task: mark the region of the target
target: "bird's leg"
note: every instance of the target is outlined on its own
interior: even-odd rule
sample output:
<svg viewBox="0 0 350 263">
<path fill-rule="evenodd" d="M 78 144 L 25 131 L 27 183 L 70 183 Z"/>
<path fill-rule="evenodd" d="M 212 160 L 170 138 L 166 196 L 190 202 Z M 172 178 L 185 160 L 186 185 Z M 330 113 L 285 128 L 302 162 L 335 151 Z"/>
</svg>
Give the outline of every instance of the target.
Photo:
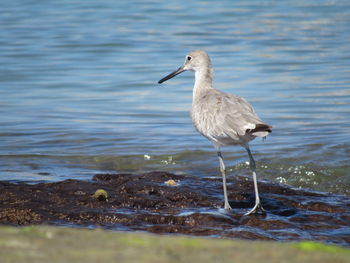
<svg viewBox="0 0 350 263">
<path fill-rule="evenodd" d="M 224 200 L 224 208 L 225 210 L 229 210 L 232 209 L 228 201 L 227 189 L 226 182 L 226 176 L 225 171 L 226 171 L 222 155 L 220 151 L 217 152 L 219 158 L 220 164 L 220 170 L 222 174 L 223 182 Z"/>
<path fill-rule="evenodd" d="M 265 211 L 260 202 L 260 198 L 259 197 L 257 181 L 256 174 L 256 165 L 253 157 L 249 148 L 249 146 L 247 146 L 246 149 L 248 153 L 250 161 L 250 168 L 252 171 L 254 185 L 255 195 L 255 204 L 253 208 L 244 215 L 247 215 L 259 213 L 265 214 Z"/>
</svg>

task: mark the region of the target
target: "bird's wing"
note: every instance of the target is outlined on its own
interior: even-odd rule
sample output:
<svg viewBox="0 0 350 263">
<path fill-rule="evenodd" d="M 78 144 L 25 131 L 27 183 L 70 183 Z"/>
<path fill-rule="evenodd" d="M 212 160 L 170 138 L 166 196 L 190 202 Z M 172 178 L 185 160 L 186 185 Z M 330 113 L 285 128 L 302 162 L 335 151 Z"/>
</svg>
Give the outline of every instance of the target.
<svg viewBox="0 0 350 263">
<path fill-rule="evenodd" d="M 217 91 L 216 95 L 211 97 L 216 99 L 216 109 L 217 113 L 216 115 L 217 127 L 219 126 L 222 131 L 223 132 L 230 136 L 235 135 L 244 136 L 248 130 L 256 129 L 256 124 L 263 123 L 257 115 L 254 110 L 252 106 L 244 99 L 238 96 Z"/>
</svg>

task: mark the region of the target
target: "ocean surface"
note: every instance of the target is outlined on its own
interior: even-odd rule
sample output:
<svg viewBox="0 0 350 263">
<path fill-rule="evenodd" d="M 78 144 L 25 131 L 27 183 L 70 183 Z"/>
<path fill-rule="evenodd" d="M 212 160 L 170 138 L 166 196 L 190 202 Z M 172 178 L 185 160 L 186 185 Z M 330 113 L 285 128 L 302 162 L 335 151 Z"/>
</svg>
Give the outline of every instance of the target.
<svg viewBox="0 0 350 263">
<path fill-rule="evenodd" d="M 314 190 L 350 195 L 350 2 L 346 0 L 292 1 L 101 1 L 12 1 L 2 1 L 0 18 L 0 180 L 34 183 L 73 179 L 90 180 L 93 174 L 106 173 L 145 172 L 159 170 L 182 174 L 192 174 L 199 177 L 220 176 L 219 165 L 215 151 L 210 142 L 195 131 L 189 117 L 194 79 L 193 72 L 186 72 L 160 85 L 156 81 L 181 66 L 188 51 L 202 49 L 209 53 L 214 69 L 214 87 L 246 98 L 255 108 L 262 120 L 274 127 L 273 132 L 265 141 L 257 139 L 250 144 L 257 163 L 258 179 L 271 181 Z M 230 177 L 240 174 L 250 176 L 247 153 L 241 147 L 227 147 L 222 149 Z"/>
</svg>

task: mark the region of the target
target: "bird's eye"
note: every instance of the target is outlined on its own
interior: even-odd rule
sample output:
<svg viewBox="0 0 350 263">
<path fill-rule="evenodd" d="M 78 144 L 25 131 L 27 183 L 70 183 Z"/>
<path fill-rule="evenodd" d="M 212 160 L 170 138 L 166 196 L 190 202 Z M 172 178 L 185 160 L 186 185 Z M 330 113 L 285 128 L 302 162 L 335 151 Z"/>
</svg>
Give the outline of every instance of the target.
<svg viewBox="0 0 350 263">
<path fill-rule="evenodd" d="M 187 56 L 187 60 L 190 61 L 192 58 L 193 57 Z"/>
</svg>

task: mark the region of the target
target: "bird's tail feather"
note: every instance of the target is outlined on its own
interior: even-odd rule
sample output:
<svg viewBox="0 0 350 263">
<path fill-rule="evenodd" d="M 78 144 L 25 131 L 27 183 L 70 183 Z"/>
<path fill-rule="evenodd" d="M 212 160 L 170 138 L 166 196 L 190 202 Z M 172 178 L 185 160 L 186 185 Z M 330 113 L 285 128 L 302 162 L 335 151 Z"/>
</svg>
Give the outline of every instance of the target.
<svg viewBox="0 0 350 263">
<path fill-rule="evenodd" d="M 249 133 L 255 136 L 261 137 L 265 137 L 266 136 L 270 133 L 272 132 L 272 126 L 266 124 L 260 123 L 258 125 L 257 123 L 254 129 L 248 129 L 247 128 L 246 133 Z"/>
</svg>

